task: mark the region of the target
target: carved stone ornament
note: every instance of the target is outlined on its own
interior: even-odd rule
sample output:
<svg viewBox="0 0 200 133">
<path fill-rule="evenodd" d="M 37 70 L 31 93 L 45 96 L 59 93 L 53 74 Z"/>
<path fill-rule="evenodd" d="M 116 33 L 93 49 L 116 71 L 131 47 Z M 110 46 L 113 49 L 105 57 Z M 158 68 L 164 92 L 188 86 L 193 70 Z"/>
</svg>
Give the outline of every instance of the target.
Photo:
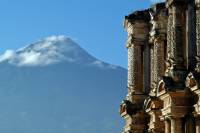
<svg viewBox="0 0 200 133">
<path fill-rule="evenodd" d="M 134 104 L 128 100 L 123 100 L 123 101 L 120 107 L 120 113 L 123 118 L 124 115 L 128 115 L 132 116 L 132 115 L 137 113 L 138 109 L 137 105 L 135 104 Z"/>
<path fill-rule="evenodd" d="M 185 82 L 186 86 L 186 87 L 191 88 L 192 88 L 197 85 L 196 79 L 194 77 L 192 73 L 189 73 L 187 77 Z"/>
</svg>

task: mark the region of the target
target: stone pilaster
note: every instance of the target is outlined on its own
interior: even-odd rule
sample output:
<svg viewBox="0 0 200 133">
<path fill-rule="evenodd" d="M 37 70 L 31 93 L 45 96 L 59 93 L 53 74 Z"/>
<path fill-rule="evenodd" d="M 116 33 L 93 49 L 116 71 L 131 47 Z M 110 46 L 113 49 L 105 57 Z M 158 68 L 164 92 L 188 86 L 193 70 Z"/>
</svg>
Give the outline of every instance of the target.
<svg viewBox="0 0 200 133">
<path fill-rule="evenodd" d="M 165 5 L 164 3 L 160 3 L 158 4 L 157 4 L 152 7 L 150 12 L 151 16 L 151 22 L 150 20 L 152 27 L 151 25 L 150 36 L 150 43 L 152 44 L 151 61 L 151 66 L 152 64 L 151 71 L 151 76 L 152 74 L 151 81 L 151 86 L 153 87 L 151 91 L 150 95 L 156 95 L 156 91 L 157 85 L 160 79 L 164 74 L 165 70 L 165 63 L 166 53 L 165 49 L 166 45 L 166 36 L 167 24 L 166 26 L 167 20 L 167 14 L 166 10 Z"/>
<path fill-rule="evenodd" d="M 129 93 L 136 93 L 140 94 L 144 93 L 143 86 L 143 69 L 143 65 L 142 48 L 144 46 L 136 42 L 134 42 L 132 36 L 131 37 L 131 42 L 127 42 L 130 43 L 128 47 L 128 85 Z"/>
<path fill-rule="evenodd" d="M 145 109 L 148 114 L 149 114 L 150 118 L 149 128 L 148 131 L 152 133 L 164 133 L 164 122 L 160 121 L 159 117 L 161 116 L 161 110 L 163 106 L 162 101 L 161 101 L 156 97 L 157 89 L 157 85 L 160 78 L 160 77 L 164 75 L 165 69 L 165 59 L 166 33 L 166 29 L 167 17 L 165 5 L 164 3 L 160 3 L 155 5 L 150 9 L 151 19 L 150 24 L 151 22 L 150 36 L 149 41 L 151 45 L 151 87 L 150 96 L 149 98 L 145 100 Z"/>
<path fill-rule="evenodd" d="M 128 51 L 128 98 L 131 102 L 135 102 L 136 99 L 137 103 L 139 102 L 138 99 L 137 94 L 143 100 L 141 100 L 143 103 L 144 97 L 141 95 L 144 95 L 146 91 L 144 85 L 145 84 L 144 79 L 144 56 L 145 52 L 144 50 L 146 46 L 147 45 L 148 45 L 149 25 L 149 20 L 148 15 L 149 17 L 148 11 L 139 11 L 127 16 L 126 15 L 125 23 L 125 27 L 128 33 L 127 47 Z"/>
<path fill-rule="evenodd" d="M 186 62 L 186 50 L 185 52 L 186 44 L 186 9 L 187 3 L 186 5 L 186 0 L 169 0 L 166 2 L 166 6 L 168 10 L 169 15 L 168 20 L 168 38 L 167 42 L 168 48 L 168 59 L 167 64 L 168 67 L 165 75 L 168 77 L 172 78 L 172 79 L 175 84 L 174 83 L 174 88 L 180 88 L 178 89 L 184 88 L 184 81 L 187 75 Z"/>
<path fill-rule="evenodd" d="M 146 91 L 145 87 L 147 82 L 144 81 L 145 77 L 144 76 L 145 69 L 144 65 L 144 57 L 148 52 L 149 51 L 144 51 L 147 45 L 148 45 L 149 25 L 149 20 L 150 16 L 147 10 L 145 11 L 141 11 L 135 12 L 131 14 L 125 18 L 125 27 L 128 33 L 127 47 L 128 51 L 128 93 L 127 97 L 125 101 L 121 106 L 121 115 L 126 121 L 125 130 L 124 128 L 124 133 L 142 133 L 146 131 L 148 127 L 147 122 L 148 124 L 148 117 L 144 110 L 143 109 L 144 101 L 146 97 Z M 131 112 L 133 113 L 126 113 L 128 110 L 124 108 L 126 108 L 128 103 L 134 111 Z"/>
</svg>

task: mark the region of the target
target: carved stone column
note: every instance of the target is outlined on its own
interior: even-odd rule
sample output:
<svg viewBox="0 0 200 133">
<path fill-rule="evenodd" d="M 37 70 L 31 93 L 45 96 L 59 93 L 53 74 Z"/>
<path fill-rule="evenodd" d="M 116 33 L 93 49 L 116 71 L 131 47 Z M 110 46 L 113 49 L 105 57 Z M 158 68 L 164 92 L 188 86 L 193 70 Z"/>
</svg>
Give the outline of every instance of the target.
<svg viewBox="0 0 200 133">
<path fill-rule="evenodd" d="M 127 47 L 128 49 L 128 93 L 128 98 L 131 102 L 140 103 L 144 101 L 144 97 L 143 96 L 141 96 L 145 94 L 145 90 L 144 85 L 145 84 L 144 79 L 144 49 L 146 45 L 148 45 L 149 24 L 149 17 L 148 11 L 140 11 L 129 15 L 129 16 L 126 17 L 125 22 L 125 28 L 127 29 L 128 35 Z M 141 101 L 139 100 L 142 99 Z"/>
<path fill-rule="evenodd" d="M 150 32 L 150 43 L 151 43 L 153 48 L 152 49 L 151 56 L 151 60 L 152 68 L 151 66 L 152 71 L 151 86 L 153 87 L 150 94 L 151 95 L 155 96 L 156 95 L 156 91 L 157 85 L 160 79 L 160 77 L 164 75 L 165 69 L 165 61 L 166 51 L 165 53 L 166 39 L 167 21 L 167 11 L 165 7 L 165 3 L 160 3 L 153 6 L 150 11 L 151 17 L 151 22 L 152 26 Z"/>
<path fill-rule="evenodd" d="M 171 3 L 169 10 L 172 10 L 173 19 L 172 28 L 172 34 L 171 51 L 171 60 L 172 66 L 178 69 L 180 69 L 184 68 L 184 47 L 186 42 L 185 39 L 185 34 L 186 12 L 184 1 L 182 2 L 184 3 L 176 3 L 176 1 L 175 0 Z"/>
<path fill-rule="evenodd" d="M 160 78 L 160 77 L 164 75 L 165 69 L 165 59 L 166 33 L 166 29 L 167 17 L 165 5 L 164 3 L 158 3 L 160 4 L 155 4 L 150 10 L 151 18 L 151 22 L 150 20 L 151 25 L 150 36 L 149 41 L 151 45 L 151 87 L 150 96 L 149 98 L 145 100 L 145 109 L 148 114 L 149 114 L 150 118 L 149 129 L 147 130 L 151 133 L 164 133 L 164 122 L 160 121 L 159 117 L 161 116 L 161 110 L 163 106 L 163 104 L 161 100 L 160 100 L 156 97 L 157 89 L 157 85 Z"/>
<path fill-rule="evenodd" d="M 168 53 L 169 51 L 168 60 L 168 68 L 166 72 L 166 76 L 171 77 L 172 79 L 175 83 L 174 85 L 179 88 L 184 87 L 184 81 L 187 75 L 186 64 L 186 54 L 185 50 L 186 46 L 186 5 L 186 0 L 167 0 L 166 6 L 168 9 L 169 16 L 168 19 Z"/>
<path fill-rule="evenodd" d="M 196 0 L 196 39 L 197 53 L 197 58 L 196 56 L 197 62 L 196 70 L 199 74 L 200 72 L 200 0 Z"/>
<path fill-rule="evenodd" d="M 130 42 L 128 42 L 128 74 L 128 87 L 130 95 L 132 93 L 144 94 L 143 85 L 143 65 L 142 48 L 144 46 L 139 43 L 138 44 L 135 40 L 135 43 L 132 36 L 130 36 Z M 134 28 L 136 28 L 135 26 Z"/>
<path fill-rule="evenodd" d="M 125 27 L 128 33 L 127 47 L 128 49 L 128 94 L 126 99 L 121 106 L 120 113 L 122 117 L 126 120 L 126 124 L 124 129 L 124 133 L 141 133 L 145 132 L 148 128 L 148 116 L 143 109 L 144 101 L 146 97 L 145 91 L 144 71 L 144 56 L 147 51 L 145 52 L 144 50 L 146 45 L 148 45 L 149 25 L 149 21 L 150 17 L 148 12 L 146 9 L 145 11 L 141 11 L 135 12 L 131 14 L 125 18 Z"/>
<path fill-rule="evenodd" d="M 156 95 L 156 90 L 158 82 L 161 76 L 163 76 L 165 71 L 165 45 L 166 39 L 167 21 L 167 17 L 165 5 L 164 3 L 160 3 L 153 6 L 150 12 L 151 14 L 151 23 L 152 25 L 150 33 L 150 42 L 153 46 L 151 54 L 154 54 L 152 55 L 151 56 L 151 64 L 154 65 L 150 68 L 152 68 L 151 73 L 152 76 L 151 81 L 152 86 L 151 95 Z"/>
<path fill-rule="evenodd" d="M 156 85 L 156 89 L 159 81 L 160 81 L 162 75 L 163 77 L 165 70 L 165 51 L 164 53 L 165 49 L 164 51 L 165 45 L 165 39 L 161 37 L 159 37 L 155 39 L 154 42 L 154 60 L 155 58 L 154 65 L 154 70 L 155 74 L 154 81 Z"/>
</svg>

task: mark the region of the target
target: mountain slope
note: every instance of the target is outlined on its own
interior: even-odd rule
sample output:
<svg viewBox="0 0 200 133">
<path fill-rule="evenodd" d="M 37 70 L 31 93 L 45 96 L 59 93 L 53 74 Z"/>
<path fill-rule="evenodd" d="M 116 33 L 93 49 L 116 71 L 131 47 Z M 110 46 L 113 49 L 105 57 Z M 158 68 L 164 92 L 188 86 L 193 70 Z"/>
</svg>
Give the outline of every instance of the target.
<svg viewBox="0 0 200 133">
<path fill-rule="evenodd" d="M 70 39 L 63 36 L 54 36 L 46 38 L 24 48 L 14 51 L 9 50 L 0 57 L 0 88 L 1 86 L 0 93 L 0 132 L 7 133 L 116 133 L 120 133 L 122 128 L 122 123 L 118 113 L 119 104 L 125 94 L 126 78 L 126 70 L 122 68 L 111 65 L 98 60 L 90 55 Z"/>
</svg>

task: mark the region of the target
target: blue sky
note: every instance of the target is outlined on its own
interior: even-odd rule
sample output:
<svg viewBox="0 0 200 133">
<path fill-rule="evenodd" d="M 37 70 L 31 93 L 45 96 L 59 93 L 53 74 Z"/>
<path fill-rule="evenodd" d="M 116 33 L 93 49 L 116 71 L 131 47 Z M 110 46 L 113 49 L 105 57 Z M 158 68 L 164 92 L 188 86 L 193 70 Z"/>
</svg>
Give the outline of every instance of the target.
<svg viewBox="0 0 200 133">
<path fill-rule="evenodd" d="M 85 49 L 91 54 L 96 57 L 102 60 L 107 62 L 125 67 L 127 66 L 127 52 L 125 46 L 126 37 L 126 33 L 123 28 L 123 22 L 124 16 L 135 10 L 147 8 L 152 4 L 150 0 L 15 0 L 17 1 L 9 0 L 0 0 L 0 34 L 1 38 L 0 53 L 2 53 L 8 49 L 17 49 L 24 46 L 34 42 L 45 37 L 53 35 L 66 35 L 70 37 L 76 41 L 79 45 Z"/>
</svg>

